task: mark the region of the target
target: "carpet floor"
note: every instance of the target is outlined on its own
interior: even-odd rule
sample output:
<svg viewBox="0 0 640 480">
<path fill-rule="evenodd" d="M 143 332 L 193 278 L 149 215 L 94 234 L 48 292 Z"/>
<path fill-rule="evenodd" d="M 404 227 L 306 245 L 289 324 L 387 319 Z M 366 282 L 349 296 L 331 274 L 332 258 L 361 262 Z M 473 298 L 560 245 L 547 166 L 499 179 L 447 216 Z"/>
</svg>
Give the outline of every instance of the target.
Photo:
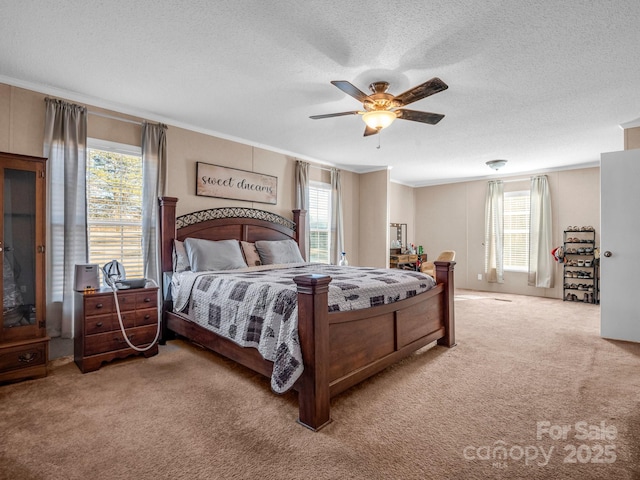
<svg viewBox="0 0 640 480">
<path fill-rule="evenodd" d="M 179 339 L 167 343 L 157 356 L 113 362 L 92 373 L 82 374 L 69 357 L 53 361 L 47 378 L 0 386 L 0 479 L 432 479 L 640 479 L 640 344 L 610 341 L 599 338 L 599 306 L 541 298 L 459 290 L 456 301 L 456 348 L 429 346 L 332 400 L 332 423 L 316 434 L 297 424 L 296 394 L 274 395 L 267 379 Z"/>
</svg>

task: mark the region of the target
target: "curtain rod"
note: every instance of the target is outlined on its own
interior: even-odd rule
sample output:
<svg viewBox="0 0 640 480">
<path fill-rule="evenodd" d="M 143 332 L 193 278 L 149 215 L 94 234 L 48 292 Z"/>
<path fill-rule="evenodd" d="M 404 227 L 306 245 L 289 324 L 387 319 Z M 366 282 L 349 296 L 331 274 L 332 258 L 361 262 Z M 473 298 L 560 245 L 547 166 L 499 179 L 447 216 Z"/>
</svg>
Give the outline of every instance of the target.
<svg viewBox="0 0 640 480">
<path fill-rule="evenodd" d="M 530 181 L 534 176 L 526 178 L 519 178 L 513 179 L 503 180 L 503 183 L 522 182 L 526 181 Z"/>
<path fill-rule="evenodd" d="M 143 122 L 124 118 L 104 113 L 88 110 L 87 111 L 89 114 L 101 117 L 115 120 L 120 121 L 127 123 L 131 123 L 137 125 L 143 125 Z"/>
<path fill-rule="evenodd" d="M 317 169 L 326 171 L 331 172 L 332 170 L 331 168 L 323 167 L 312 164 L 309 164 L 310 168 L 315 168 Z"/>
</svg>

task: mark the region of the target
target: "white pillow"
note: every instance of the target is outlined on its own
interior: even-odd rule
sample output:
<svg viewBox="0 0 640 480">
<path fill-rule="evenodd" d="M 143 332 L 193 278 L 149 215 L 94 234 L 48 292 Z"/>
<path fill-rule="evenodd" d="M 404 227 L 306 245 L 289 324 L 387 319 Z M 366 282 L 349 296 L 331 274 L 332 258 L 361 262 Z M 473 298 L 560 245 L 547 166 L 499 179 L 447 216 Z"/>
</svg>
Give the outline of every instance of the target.
<svg viewBox="0 0 640 480">
<path fill-rule="evenodd" d="M 191 268 L 189 263 L 189 259 L 183 241 L 174 240 L 173 249 L 173 272 L 179 273 L 190 270 Z"/>
<path fill-rule="evenodd" d="M 278 241 L 256 241 L 255 246 L 259 254 L 262 264 L 267 265 L 274 264 L 300 263 L 304 262 L 297 243 L 292 240 L 280 240 Z"/>
<path fill-rule="evenodd" d="M 201 239 L 187 238 L 184 243 L 192 271 L 228 270 L 247 267 L 242 254 L 238 240 L 230 240 L 214 241 Z"/>
</svg>

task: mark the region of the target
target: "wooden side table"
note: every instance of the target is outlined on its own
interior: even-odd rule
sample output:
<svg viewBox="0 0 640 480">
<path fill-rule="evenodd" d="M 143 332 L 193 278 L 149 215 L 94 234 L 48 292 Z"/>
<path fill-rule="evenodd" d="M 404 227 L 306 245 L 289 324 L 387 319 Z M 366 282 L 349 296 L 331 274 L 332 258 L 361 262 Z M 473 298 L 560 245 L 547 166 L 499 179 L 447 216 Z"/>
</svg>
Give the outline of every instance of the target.
<svg viewBox="0 0 640 480">
<path fill-rule="evenodd" d="M 159 352 L 157 342 L 148 350 L 140 352 L 128 346 L 120 328 L 113 292 L 109 289 L 104 289 L 94 293 L 75 292 L 74 359 L 81 371 L 85 373 L 99 369 L 102 363 L 134 355 L 154 356 Z M 140 289 L 122 290 L 117 293 L 120 311 L 127 336 L 133 345 L 143 348 L 154 342 L 158 325 L 158 287 Z"/>
</svg>

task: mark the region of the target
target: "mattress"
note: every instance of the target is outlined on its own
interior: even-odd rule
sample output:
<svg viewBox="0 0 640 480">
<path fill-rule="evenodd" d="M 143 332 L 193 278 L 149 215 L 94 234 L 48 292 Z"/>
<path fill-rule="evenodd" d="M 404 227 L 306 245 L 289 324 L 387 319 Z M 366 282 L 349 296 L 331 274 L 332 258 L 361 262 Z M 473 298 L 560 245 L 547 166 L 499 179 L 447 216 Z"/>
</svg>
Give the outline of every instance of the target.
<svg viewBox="0 0 640 480">
<path fill-rule="evenodd" d="M 275 392 L 282 393 L 291 388 L 304 370 L 297 329 L 297 286 L 293 280 L 296 276 L 311 274 L 329 275 L 332 279 L 328 294 L 329 312 L 335 312 L 370 308 L 403 300 L 427 291 L 435 286 L 435 280 L 428 275 L 413 271 L 364 267 L 351 267 L 304 263 L 252 267 L 229 271 L 203 272 L 185 272 L 174 275 L 172 281 L 172 296 L 174 300 L 174 311 L 187 314 L 192 321 L 244 347 L 255 347 L 264 358 L 275 363 L 270 384 Z"/>
</svg>

